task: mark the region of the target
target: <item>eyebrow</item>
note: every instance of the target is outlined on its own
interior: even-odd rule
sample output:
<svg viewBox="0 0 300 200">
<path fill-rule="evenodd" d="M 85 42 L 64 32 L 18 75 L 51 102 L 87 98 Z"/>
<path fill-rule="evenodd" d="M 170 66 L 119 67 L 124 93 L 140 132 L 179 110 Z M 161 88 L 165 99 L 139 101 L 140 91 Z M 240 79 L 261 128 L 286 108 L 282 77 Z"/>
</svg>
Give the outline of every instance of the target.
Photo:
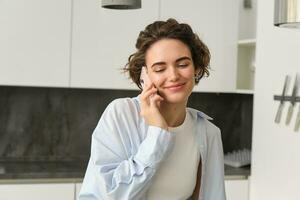
<svg viewBox="0 0 300 200">
<path fill-rule="evenodd" d="M 193 60 L 191 58 L 187 56 L 182 56 L 184 57 L 181 57 L 175 60 L 177 61 L 174 62 L 178 62 L 184 60 L 191 60 L 189 61 Z M 161 61 L 162 62 L 157 62 L 152 64 L 151 67 L 151 68 L 155 66 L 156 65 L 162 65 L 167 64 L 165 62 Z"/>
</svg>

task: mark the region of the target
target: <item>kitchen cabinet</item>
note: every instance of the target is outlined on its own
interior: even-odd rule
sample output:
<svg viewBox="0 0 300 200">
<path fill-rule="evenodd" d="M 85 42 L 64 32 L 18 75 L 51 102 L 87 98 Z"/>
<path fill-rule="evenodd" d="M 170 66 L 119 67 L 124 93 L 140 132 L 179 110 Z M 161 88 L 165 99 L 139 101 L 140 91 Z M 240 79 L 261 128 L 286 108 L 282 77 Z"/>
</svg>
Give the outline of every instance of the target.
<svg viewBox="0 0 300 200">
<path fill-rule="evenodd" d="M 29 200 L 55 200 L 74 200 L 74 183 L 53 183 L 49 184 L 0 184 L 0 192 L 1 200 L 18 200 L 22 199 Z"/>
<path fill-rule="evenodd" d="M 130 10 L 114 10 L 102 8 L 98 0 L 55 0 L 51 1 L 45 0 L 38 1 L 34 0 L 23 1 L 19 0 L 1 1 L 0 12 L 0 23 L 2 27 L 0 34 L 0 85 L 39 86 L 56 87 L 119 89 L 137 89 L 136 84 L 131 84 L 131 80 L 121 70 L 125 65 L 129 56 L 135 51 L 135 42 L 140 31 L 147 25 L 155 20 L 173 17 L 181 22 L 189 23 L 211 50 L 211 73 L 210 77 L 202 79 L 193 91 L 200 92 L 236 92 L 236 89 L 247 89 L 252 87 L 251 70 L 245 71 L 238 62 L 247 63 L 254 55 L 253 47 L 247 48 L 236 46 L 238 39 L 246 39 L 252 35 L 243 33 L 244 38 L 239 37 L 241 30 L 247 29 L 245 21 L 249 16 L 238 13 L 242 2 L 215 0 L 208 1 L 202 0 L 189 0 L 185 1 L 173 0 L 164 0 L 142 1 L 142 9 Z M 239 21 L 239 16 L 244 18 Z"/>
<path fill-rule="evenodd" d="M 71 11 L 71 0 L 4 0 L 0 2 L 0 23 L 1 27 L 0 36 L 0 85 L 40 86 L 67 87 L 69 84 L 70 51 Z"/>
<path fill-rule="evenodd" d="M 248 179 L 238 179 L 234 180 L 234 179 L 232 180 L 225 180 L 225 185 L 226 199 L 229 200 L 248 200 L 249 198 L 249 186 Z"/>
<path fill-rule="evenodd" d="M 72 42 L 72 54 L 70 78 L 70 87 L 91 88 L 122 89 L 138 89 L 128 78 L 127 74 L 122 73 L 122 69 L 128 61 L 128 56 L 135 52 L 135 45 L 139 32 L 148 24 L 158 19 L 159 13 L 159 0 L 143 1 L 141 9 L 131 10 L 114 10 L 101 8 L 100 4 L 98 0 L 74 0 L 73 11 Z"/>
<path fill-rule="evenodd" d="M 101 8 L 96 0 L 74 0 L 72 42 L 71 80 L 70 87 L 121 89 L 136 89 L 135 85 L 130 83 L 125 74 L 121 73 L 121 68 L 126 64 L 128 56 L 135 51 L 134 44 L 139 32 L 148 24 L 158 19 L 166 20 L 168 18 L 172 17 L 182 22 L 190 23 L 194 29 L 208 46 L 211 51 L 212 56 L 211 63 L 211 76 L 208 78 L 203 78 L 198 86 L 195 87 L 195 91 L 212 92 L 235 92 L 236 88 L 236 71 L 238 28 L 238 6 L 237 2 L 232 0 L 227 2 L 219 0 L 208 1 L 190 0 L 186 1 L 172 0 L 167 0 L 143 1 L 142 9 L 134 10 L 111 10 Z"/>
<path fill-rule="evenodd" d="M 211 73 L 210 77 L 202 79 L 199 84 L 194 90 L 204 92 L 234 92 L 236 88 L 236 73 L 237 45 L 236 45 L 238 38 L 238 8 L 239 4 L 234 0 L 225 1 L 219 0 L 213 0 L 209 1 L 203 0 L 188 0 L 184 1 L 176 0 L 161 0 L 161 19 L 166 19 L 170 17 L 176 18 L 181 22 L 185 22 L 191 25 L 194 30 L 207 45 L 211 52 Z"/>
</svg>

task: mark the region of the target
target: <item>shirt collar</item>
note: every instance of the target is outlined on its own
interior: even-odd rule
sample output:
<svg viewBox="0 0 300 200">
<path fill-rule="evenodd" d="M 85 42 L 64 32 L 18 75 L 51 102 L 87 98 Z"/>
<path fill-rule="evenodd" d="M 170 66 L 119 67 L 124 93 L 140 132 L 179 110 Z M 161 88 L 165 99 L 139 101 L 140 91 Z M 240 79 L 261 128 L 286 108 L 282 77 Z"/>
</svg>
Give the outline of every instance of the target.
<svg viewBox="0 0 300 200">
<path fill-rule="evenodd" d="M 191 108 L 189 108 L 194 114 L 202 118 L 209 120 L 213 120 L 213 118 L 198 110 Z"/>
<path fill-rule="evenodd" d="M 203 118 L 204 118 L 208 120 L 213 120 L 213 118 L 200 111 L 198 111 L 198 115 L 202 117 Z"/>
</svg>

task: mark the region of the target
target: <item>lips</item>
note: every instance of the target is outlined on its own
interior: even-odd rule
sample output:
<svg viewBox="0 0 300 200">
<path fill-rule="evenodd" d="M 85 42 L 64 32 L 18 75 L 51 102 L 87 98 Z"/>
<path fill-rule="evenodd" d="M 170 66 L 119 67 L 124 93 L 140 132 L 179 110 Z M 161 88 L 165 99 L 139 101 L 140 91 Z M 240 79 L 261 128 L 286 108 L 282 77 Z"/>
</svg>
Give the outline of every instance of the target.
<svg viewBox="0 0 300 200">
<path fill-rule="evenodd" d="M 170 90 L 175 91 L 182 89 L 184 87 L 185 83 L 177 83 L 179 84 L 169 85 L 171 86 L 166 86 L 165 88 Z"/>
</svg>

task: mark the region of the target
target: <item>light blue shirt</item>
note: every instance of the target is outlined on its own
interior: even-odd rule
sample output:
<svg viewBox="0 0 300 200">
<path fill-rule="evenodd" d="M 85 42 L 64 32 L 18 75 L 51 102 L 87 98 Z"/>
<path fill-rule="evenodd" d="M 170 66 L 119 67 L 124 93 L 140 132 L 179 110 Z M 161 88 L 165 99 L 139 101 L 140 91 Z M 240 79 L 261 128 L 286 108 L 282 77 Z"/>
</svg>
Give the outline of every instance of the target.
<svg viewBox="0 0 300 200">
<path fill-rule="evenodd" d="M 139 97 L 127 98 L 116 99 L 108 105 L 92 135 L 91 154 L 79 197 L 80 200 L 100 200 L 104 199 L 125 200 L 145 200 L 147 190 L 151 184 L 151 180 L 158 168 L 161 161 L 166 158 L 174 143 L 174 135 L 167 131 L 158 127 L 152 126 L 148 126 L 140 115 L 140 106 Z M 202 164 L 202 170 L 200 196 L 200 200 L 225 200 L 224 177 L 224 170 L 223 153 L 220 130 L 208 120 L 212 118 L 199 111 L 190 108 L 187 110 L 197 117 L 197 134 Z"/>
</svg>

